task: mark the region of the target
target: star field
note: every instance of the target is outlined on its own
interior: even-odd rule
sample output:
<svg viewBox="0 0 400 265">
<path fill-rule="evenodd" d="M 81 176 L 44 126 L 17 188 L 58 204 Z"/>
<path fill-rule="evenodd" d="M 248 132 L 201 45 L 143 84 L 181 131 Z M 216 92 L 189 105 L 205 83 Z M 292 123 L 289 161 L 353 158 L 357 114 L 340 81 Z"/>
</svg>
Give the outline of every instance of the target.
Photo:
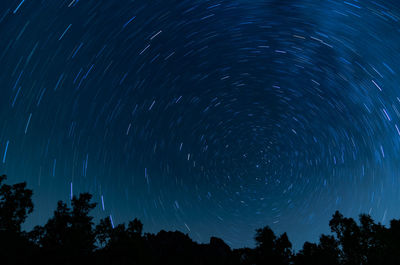
<svg viewBox="0 0 400 265">
<path fill-rule="evenodd" d="M 72 195 L 87 191 L 93 194 L 98 205 L 93 214 L 96 218 L 110 217 L 115 225 L 138 217 L 144 224 L 144 232 L 155 232 L 161 229 L 183 231 L 199 242 L 207 242 L 212 235 L 220 237 L 233 247 L 253 246 L 254 229 L 269 225 L 278 233 L 286 231 L 297 250 L 307 240 L 315 241 L 319 234 L 329 232 L 328 221 L 336 209 L 352 217 L 368 212 L 376 220 L 386 225 L 391 218 L 399 218 L 400 106 L 399 73 L 400 49 L 400 4 L 396 1 L 228 0 L 154 0 L 119 0 L 17 1 L 3 0 L 0 6 L 0 172 L 8 175 L 11 182 L 26 181 L 34 191 L 35 211 L 26 224 L 26 229 L 45 222 L 55 208 L 57 200 L 69 201 Z"/>
</svg>

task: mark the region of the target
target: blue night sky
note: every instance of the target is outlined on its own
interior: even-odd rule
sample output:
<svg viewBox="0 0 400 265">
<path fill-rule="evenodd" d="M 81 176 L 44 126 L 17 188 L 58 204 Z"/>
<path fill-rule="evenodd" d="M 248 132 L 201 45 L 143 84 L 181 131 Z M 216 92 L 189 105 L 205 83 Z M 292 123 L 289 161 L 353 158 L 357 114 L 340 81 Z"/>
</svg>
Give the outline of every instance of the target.
<svg viewBox="0 0 400 265">
<path fill-rule="evenodd" d="M 319 234 L 329 232 L 328 221 L 336 209 L 354 218 L 361 213 L 370 213 L 375 220 L 387 224 L 391 218 L 400 218 L 400 44 L 400 5 L 399 1 L 337 0 L 129 0 L 2 0 L 0 6 L 0 172 L 6 174 L 10 183 L 25 181 L 34 191 L 35 210 L 26 223 L 26 230 L 47 221 L 59 200 L 67 201 L 81 192 L 91 192 L 99 206 L 92 212 L 96 219 L 111 216 L 115 225 L 138 217 L 144 224 L 144 232 L 156 232 L 162 229 L 183 231 L 199 242 L 207 242 L 212 235 L 222 238 L 232 247 L 253 246 L 254 229 L 268 225 L 277 233 L 287 232 L 297 250 L 305 240 L 316 241 Z"/>
</svg>

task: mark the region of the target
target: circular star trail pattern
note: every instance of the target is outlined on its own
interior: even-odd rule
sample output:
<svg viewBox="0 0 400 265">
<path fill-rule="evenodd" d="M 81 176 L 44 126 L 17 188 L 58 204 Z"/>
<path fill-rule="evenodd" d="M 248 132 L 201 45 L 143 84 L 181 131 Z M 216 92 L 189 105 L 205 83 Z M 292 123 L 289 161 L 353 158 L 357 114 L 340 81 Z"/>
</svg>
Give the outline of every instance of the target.
<svg viewBox="0 0 400 265">
<path fill-rule="evenodd" d="M 363 212 L 385 224 L 392 218 L 399 217 L 399 188 L 400 98 L 398 77 L 400 56 L 400 4 L 395 1 L 229 0 L 151 1 L 21 0 L 2 1 L 0 9 L 0 171 L 9 175 L 9 182 L 26 181 L 34 191 L 35 212 L 28 220 L 26 227 L 44 223 L 60 200 L 68 201 L 74 194 L 89 191 L 99 205 L 93 213 L 96 218 L 110 217 L 117 224 L 139 217 L 148 233 L 162 229 L 183 231 L 199 242 L 207 242 L 211 234 L 220 237 L 234 247 L 253 246 L 254 229 L 269 225 L 278 233 L 286 231 L 297 249 L 306 240 L 316 240 L 319 234 L 328 231 L 328 220 L 335 209 L 354 217 Z"/>
</svg>

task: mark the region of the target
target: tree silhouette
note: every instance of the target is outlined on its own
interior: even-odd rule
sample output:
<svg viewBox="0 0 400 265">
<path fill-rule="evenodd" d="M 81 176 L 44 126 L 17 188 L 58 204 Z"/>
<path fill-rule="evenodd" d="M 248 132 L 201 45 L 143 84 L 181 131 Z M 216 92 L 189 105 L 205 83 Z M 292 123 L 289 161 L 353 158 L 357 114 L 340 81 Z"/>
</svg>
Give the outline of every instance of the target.
<svg viewBox="0 0 400 265">
<path fill-rule="evenodd" d="M 33 204 L 31 198 L 33 193 L 32 190 L 26 188 L 26 182 L 9 185 L 3 183 L 7 178 L 4 174 L 0 178 L 0 264 L 24 264 L 28 262 L 28 256 L 31 256 L 35 250 L 26 237 L 26 233 L 21 231 L 21 225 L 25 220 L 28 214 L 33 211 Z M 26 253 L 23 255 L 20 253 Z"/>
<path fill-rule="evenodd" d="M 321 235 L 319 244 L 311 243 L 307 242 L 303 245 L 303 249 L 294 257 L 294 263 L 297 265 L 317 265 L 321 264 L 328 265 L 340 265 L 339 258 L 339 254 L 340 252 L 338 243 L 333 236 Z"/>
<path fill-rule="evenodd" d="M 297 253 L 293 253 L 291 243 L 286 233 L 277 236 L 268 226 L 256 230 L 255 238 L 256 248 L 231 249 L 222 239 L 211 237 L 208 244 L 200 244 L 192 240 L 188 235 L 178 231 L 170 232 L 162 230 L 156 234 L 143 233 L 143 224 L 136 218 L 126 224 L 119 224 L 113 227 L 110 218 L 101 219 L 95 227 L 90 213 L 97 205 L 91 201 L 92 195 L 85 193 L 71 199 L 71 209 L 64 201 L 59 201 L 53 215 L 44 226 L 37 226 L 30 232 L 21 231 L 21 226 L 33 208 L 32 191 L 26 188 L 26 182 L 10 185 L 5 184 L 6 176 L 0 176 L 0 264 L 85 264 L 112 265 L 127 264 L 154 265 L 158 264 L 173 265 L 187 264 L 198 265 L 269 265 L 396 265 L 400 264 L 400 220 L 391 220 L 389 228 L 374 222 L 371 216 L 363 214 L 359 216 L 359 222 L 345 217 L 337 211 L 332 217 L 329 223 L 332 235 L 320 235 L 318 243 L 305 242 L 302 249 Z"/>
<path fill-rule="evenodd" d="M 57 207 L 52 218 L 48 220 L 44 227 L 36 226 L 34 230 L 38 236 L 38 243 L 47 251 L 55 251 L 60 250 L 66 247 L 68 243 L 69 232 L 69 228 L 71 220 L 71 211 L 65 203 L 61 201 L 57 202 Z"/>
<path fill-rule="evenodd" d="M 357 265 L 366 263 L 366 258 L 362 253 L 363 248 L 361 240 L 361 232 L 359 227 L 355 221 L 351 218 L 346 218 L 341 214 L 337 211 L 336 211 L 329 223 L 332 232 L 335 233 L 338 240 L 341 246 L 341 257 L 343 264 L 348 265 Z"/>
<path fill-rule="evenodd" d="M 375 224 L 371 216 L 364 214 L 359 215 L 361 237 L 360 242 L 362 255 L 365 260 L 365 264 L 380 264 L 384 261 L 383 257 L 383 251 L 385 247 L 384 236 L 386 233 L 386 229 L 383 225 L 379 224 Z"/>
<path fill-rule="evenodd" d="M 382 249 L 375 255 L 379 255 L 381 264 L 388 264 L 392 265 L 396 264 L 400 264 L 400 220 L 391 220 L 389 229 L 382 229 L 378 234 L 378 239 L 383 242 L 382 245 Z"/>
<path fill-rule="evenodd" d="M 95 230 L 96 240 L 99 242 L 100 246 L 105 247 L 107 246 L 112 236 L 113 230 L 113 228 L 111 222 L 109 218 L 103 218 L 105 219 L 101 219 L 99 224 L 97 225 L 96 226 Z"/>
<path fill-rule="evenodd" d="M 136 217 L 134 220 L 129 222 L 127 232 L 131 237 L 138 236 L 140 237 L 142 234 L 143 229 L 143 225 L 140 220 L 139 221 Z"/>
<path fill-rule="evenodd" d="M 231 265 L 233 261 L 231 257 L 231 253 L 232 253 L 231 249 L 222 239 L 215 237 L 211 237 L 208 246 L 204 255 L 206 257 L 208 257 L 208 263 L 206 264 L 212 264 L 213 262 L 216 264 L 229 264 Z"/>
<path fill-rule="evenodd" d="M 60 201 L 57 203 L 57 207 L 52 218 L 50 218 L 44 227 L 36 226 L 30 235 L 31 239 L 39 245 L 43 253 L 48 257 L 61 263 L 65 261 L 70 261 L 80 257 L 87 257 L 92 253 L 95 248 L 95 234 L 93 228 L 93 218 L 87 214 L 97 205 L 90 202 L 92 195 L 87 193 L 82 193 L 78 198 L 75 196 L 71 199 L 72 211 L 65 202 Z"/>
<path fill-rule="evenodd" d="M 31 198 L 33 193 L 32 190 L 26 188 L 26 182 L 16 184 L 12 185 L 8 185 L 3 183 L 6 179 L 6 175 L 1 175 L 0 180 L 0 231 L 4 231 L 21 232 L 21 225 L 25 220 L 28 214 L 33 211 L 33 204 Z"/>
<path fill-rule="evenodd" d="M 91 203 L 92 195 L 88 193 L 82 193 L 78 198 L 74 196 L 72 200 L 72 207 L 71 220 L 69 232 L 69 238 L 74 247 L 73 249 L 75 250 L 77 254 L 89 254 L 94 250 L 95 246 L 95 234 L 93 228 L 94 225 L 92 216 L 89 216 L 89 212 L 96 207 L 97 203 Z"/>
<path fill-rule="evenodd" d="M 286 233 L 283 233 L 278 239 L 272 230 L 267 226 L 261 229 L 257 229 L 255 238 L 257 246 L 255 250 L 256 252 L 256 260 L 257 264 L 273 264 L 280 265 L 289 264 L 291 257 L 292 253 L 291 248 L 292 246 L 288 238 Z"/>
<path fill-rule="evenodd" d="M 148 254 L 142 234 L 143 228 L 143 224 L 136 218 L 128 223 L 128 228 L 125 227 L 125 224 L 120 224 L 113 228 L 109 218 L 100 219 L 100 223 L 95 228 L 96 239 L 102 247 L 98 252 L 98 256 L 102 256 L 98 263 L 105 264 L 123 264 L 129 260 L 131 261 L 135 260 L 141 264 L 146 264 L 146 257 Z"/>
</svg>

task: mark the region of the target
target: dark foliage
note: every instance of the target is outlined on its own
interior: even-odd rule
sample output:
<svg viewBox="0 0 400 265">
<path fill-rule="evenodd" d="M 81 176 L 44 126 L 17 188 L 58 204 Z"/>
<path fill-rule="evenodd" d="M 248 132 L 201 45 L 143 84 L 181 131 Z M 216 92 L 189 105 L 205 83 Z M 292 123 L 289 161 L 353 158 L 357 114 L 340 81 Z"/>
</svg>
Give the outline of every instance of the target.
<svg viewBox="0 0 400 265">
<path fill-rule="evenodd" d="M 53 215 L 44 226 L 37 226 L 30 232 L 21 231 L 21 225 L 33 210 L 32 191 L 26 188 L 26 183 L 11 185 L 3 184 L 7 176 L 0 176 L 0 264 L 124 264 L 132 264 L 149 265 L 154 264 L 177 265 L 184 264 L 203 265 L 207 264 L 230 265 L 373 265 L 387 264 L 391 265 L 400 264 L 400 220 L 392 220 L 389 227 L 375 223 L 369 215 L 360 215 L 358 223 L 351 218 L 347 218 L 338 212 L 333 215 L 329 223 L 333 235 L 321 235 L 318 243 L 305 243 L 303 247 L 297 254 L 292 252 L 292 246 L 285 232 L 278 237 L 268 226 L 257 230 L 255 235 L 256 247 L 232 250 L 222 239 L 211 237 L 209 244 L 200 244 L 193 241 L 189 236 L 178 231 L 172 232 L 162 230 L 158 234 L 143 233 L 143 225 L 140 220 L 135 219 L 127 224 L 119 224 L 114 228 L 109 218 L 102 219 L 96 226 L 90 213 L 97 205 L 91 201 L 92 195 L 85 193 L 71 199 L 71 209 L 64 202 L 59 201 Z"/>
<path fill-rule="evenodd" d="M 31 198 L 33 193 L 32 190 L 26 189 L 26 184 L 25 182 L 12 185 L 13 186 L 2 183 L 6 180 L 6 176 L 4 175 L 0 177 L 0 231 L 6 231 L 19 233 L 21 229 L 21 225 L 25 220 L 28 214 L 33 211 L 33 204 Z"/>
</svg>

